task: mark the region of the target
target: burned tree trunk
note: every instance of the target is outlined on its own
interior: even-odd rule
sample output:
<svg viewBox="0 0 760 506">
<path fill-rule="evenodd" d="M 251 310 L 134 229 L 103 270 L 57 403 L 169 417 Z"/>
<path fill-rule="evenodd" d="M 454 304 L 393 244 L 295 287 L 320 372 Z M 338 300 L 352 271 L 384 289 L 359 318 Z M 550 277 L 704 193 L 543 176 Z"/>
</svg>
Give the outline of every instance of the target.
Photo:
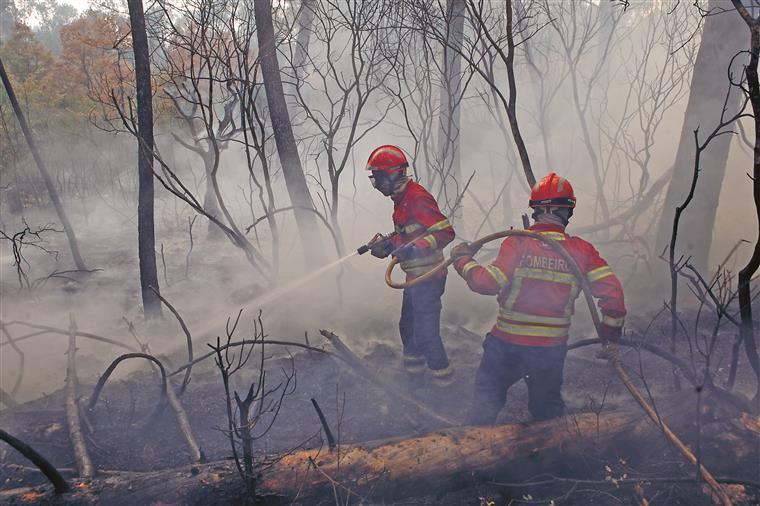
<svg viewBox="0 0 760 506">
<path fill-rule="evenodd" d="M 622 432 L 631 432 L 642 419 L 638 414 L 615 413 L 601 416 L 598 421 L 595 414 L 586 414 L 537 423 L 474 428 L 470 427 L 449 429 L 414 438 L 391 440 L 359 445 L 343 445 L 338 453 L 315 450 L 302 451 L 283 457 L 259 485 L 259 493 L 293 496 L 302 488 L 318 493 L 333 480 L 360 496 L 379 489 L 395 498 L 418 494 L 421 482 L 431 490 L 454 489 L 467 483 L 474 473 L 486 478 L 496 472 L 506 472 L 514 476 L 542 469 L 545 473 L 558 459 L 566 458 L 593 445 L 603 445 Z"/>
<path fill-rule="evenodd" d="M 159 288 L 155 252 L 154 210 L 153 157 L 154 144 L 150 60 L 143 8 L 141 0 L 128 0 L 128 5 L 135 62 L 135 73 L 137 97 L 138 137 L 138 248 L 142 297 L 145 319 L 162 316 L 161 303 L 150 287 Z"/>
<path fill-rule="evenodd" d="M 465 13 L 466 15 L 465 0 L 447 0 L 446 7 L 447 28 L 446 39 L 443 50 L 443 83 L 440 96 L 440 124 L 438 142 L 439 160 L 441 164 L 441 183 L 447 203 L 452 205 L 461 191 L 462 179 L 460 163 L 460 118 L 461 114 L 460 105 L 462 89 L 461 62 L 461 55 Z M 453 218 L 456 222 L 463 218 L 461 208 L 451 209 Z"/>
<path fill-rule="evenodd" d="M 214 188 L 213 181 L 213 175 L 214 159 L 213 149 L 209 147 L 208 151 L 202 151 L 202 155 L 206 180 L 206 186 L 203 205 L 207 212 L 211 215 L 218 218 L 222 216 L 222 214 Z M 224 236 L 224 232 L 214 221 L 208 220 L 207 236 L 211 239 L 216 239 Z"/>
<path fill-rule="evenodd" d="M 514 62 L 515 46 L 513 30 L 513 11 L 512 0 L 507 0 L 506 5 L 506 15 L 507 43 L 508 49 L 505 61 L 509 86 L 509 95 L 508 104 L 506 110 L 514 139 L 521 161 L 527 182 L 530 187 L 534 186 L 536 181 L 532 168 L 526 145 L 522 136 L 517 119 L 517 88 L 514 70 Z"/>
<path fill-rule="evenodd" d="M 95 469 L 92 463 L 81 428 L 80 413 L 77 393 L 78 383 L 76 369 L 76 337 L 77 331 L 74 317 L 70 315 L 69 343 L 65 384 L 65 409 L 69 434 L 78 468 L 79 476 L 83 478 L 89 478 L 94 475 Z"/>
<path fill-rule="evenodd" d="M 756 212 L 757 227 L 760 233 L 760 81 L 758 77 L 758 62 L 760 58 L 760 17 L 754 18 L 746 9 L 740 0 L 733 0 L 734 5 L 750 29 L 750 57 L 749 64 L 746 68 L 746 74 L 749 97 L 753 111 L 754 129 L 755 134 L 753 156 L 753 196 Z M 741 318 L 740 336 L 744 344 L 748 359 L 756 375 L 756 392 L 754 398 L 756 410 L 760 409 L 760 360 L 755 339 L 752 312 L 751 279 L 760 265 L 760 237 L 758 237 L 751 257 L 746 266 L 738 274 L 740 314 Z"/>
<path fill-rule="evenodd" d="M 81 271 L 87 271 L 86 267 L 80 253 L 77 240 L 72 226 L 64 209 L 49 172 L 39 152 L 33 135 L 19 104 L 8 75 L 3 64 L 2 59 L 0 59 L 0 76 L 7 93 L 13 110 L 16 116 L 36 164 L 39 170 L 52 203 L 64 228 L 76 268 Z"/>
<path fill-rule="evenodd" d="M 310 196 L 295 140 L 284 94 L 277 54 L 272 17 L 272 6 L 270 0 L 254 1 L 254 10 L 263 79 L 276 144 L 288 193 L 295 209 L 294 213 L 304 249 L 307 264 L 313 266 L 321 264 L 324 258 L 324 254 L 316 219 L 308 209 L 314 209 Z"/>
<path fill-rule="evenodd" d="M 660 223 L 655 248 L 659 253 L 667 243 L 671 233 L 672 219 L 675 209 L 684 199 L 688 189 L 683 183 L 691 178 L 694 154 L 693 131 L 702 125 L 703 129 L 715 123 L 720 116 L 726 91 L 729 86 L 727 75 L 728 66 L 734 56 L 745 47 L 744 37 L 746 29 L 739 18 L 733 12 L 720 12 L 731 9 L 730 0 L 711 0 L 708 6 L 714 14 L 706 17 L 700 46 L 695 61 L 690 92 L 676 156 L 673 175 L 668 189 Z M 727 135 L 715 139 L 703 154 L 702 161 L 703 168 L 692 204 L 681 220 L 681 235 L 685 240 L 684 249 L 678 253 L 691 257 L 691 263 L 701 272 L 706 272 L 709 256 L 718 201 L 725 172 L 731 137 Z M 736 89 L 731 91 L 731 98 L 727 104 L 729 117 L 738 105 L 741 94 L 740 90 Z"/>
<path fill-rule="evenodd" d="M 617 434 L 633 436 L 636 424 L 643 419 L 639 414 L 612 413 L 603 415 L 587 414 L 531 424 L 513 424 L 495 427 L 449 429 L 418 437 L 378 441 L 354 445 L 340 445 L 339 451 L 329 452 L 326 448 L 297 451 L 285 456 L 269 467 L 257 484 L 257 494 L 261 496 L 275 496 L 302 501 L 325 495 L 331 496 L 331 487 L 335 482 L 343 495 L 348 490 L 359 496 L 369 495 L 374 488 L 376 495 L 388 496 L 418 495 L 426 490 L 444 491 L 454 489 L 472 479 L 473 471 L 485 477 L 492 471 L 508 472 L 512 478 L 530 476 L 529 461 L 539 464 L 544 472 L 549 472 L 560 457 L 566 459 L 593 444 L 603 444 Z M 203 503 L 203 497 L 220 502 L 233 502 L 233 497 L 244 498 L 248 491 L 233 460 L 185 468 L 138 474 L 110 475 L 102 486 L 90 481 L 92 491 L 99 490 L 97 500 L 108 504 L 139 504 L 153 502 Z M 10 499 L 12 491 L 0 492 L 0 501 Z"/>
<path fill-rule="evenodd" d="M 309 46 L 311 38 L 312 28 L 315 16 L 315 0 L 303 0 L 301 3 L 301 9 L 299 13 L 297 21 L 298 27 L 298 33 L 297 33 L 295 57 L 293 65 L 294 69 L 294 76 L 297 82 L 303 74 L 301 68 L 305 63 L 307 59 Z"/>
</svg>

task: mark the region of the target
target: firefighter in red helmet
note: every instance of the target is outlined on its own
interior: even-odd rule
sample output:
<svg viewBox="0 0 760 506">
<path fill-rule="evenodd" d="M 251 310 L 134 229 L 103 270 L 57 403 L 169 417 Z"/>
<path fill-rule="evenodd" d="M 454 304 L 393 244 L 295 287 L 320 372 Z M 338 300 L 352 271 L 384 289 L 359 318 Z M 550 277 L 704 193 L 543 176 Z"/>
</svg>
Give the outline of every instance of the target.
<svg viewBox="0 0 760 506">
<path fill-rule="evenodd" d="M 533 238 L 512 236 L 502 242 L 498 256 L 490 265 L 482 266 L 472 258 L 478 249 L 467 243 L 458 244 L 452 251 L 457 272 L 465 279 L 471 290 L 485 295 L 496 295 L 499 303 L 498 319 L 483 343 L 484 352 L 476 375 L 474 397 L 468 420 L 469 425 L 486 425 L 494 423 L 505 402 L 508 388 L 522 378 L 526 380 L 529 397 L 529 411 L 534 419 L 542 420 L 560 416 L 564 408 L 561 391 L 568 333 L 575 301 L 580 292 L 580 285 L 563 258 L 546 244 Z M 568 235 L 565 230 L 577 201 L 569 181 L 551 172 L 533 187 L 529 204 L 533 211 L 534 224 L 530 230 L 560 242 L 585 273 L 603 316 L 601 330 L 603 338 L 614 339 L 620 337 L 626 311 L 621 284 L 608 265 L 591 244 L 578 237 Z"/>
<path fill-rule="evenodd" d="M 384 145 L 374 150 L 368 159 L 367 166 L 373 186 L 384 195 L 391 198 L 394 203 L 393 220 L 396 230 L 388 236 L 377 235 L 372 242 L 371 252 L 374 257 L 384 258 L 392 254 L 397 258 L 409 281 L 426 272 L 444 259 L 442 249 L 455 238 L 455 233 L 447 218 L 442 214 L 433 196 L 417 182 L 411 180 L 407 173 L 409 163 L 403 151 L 396 146 Z M 445 386 L 453 382 L 453 369 L 450 364 L 440 336 L 441 298 L 444 292 L 447 274 L 444 270 L 432 278 L 404 290 L 399 328 L 402 342 L 404 367 L 409 373 L 422 373 L 428 368 L 436 385 Z"/>
</svg>

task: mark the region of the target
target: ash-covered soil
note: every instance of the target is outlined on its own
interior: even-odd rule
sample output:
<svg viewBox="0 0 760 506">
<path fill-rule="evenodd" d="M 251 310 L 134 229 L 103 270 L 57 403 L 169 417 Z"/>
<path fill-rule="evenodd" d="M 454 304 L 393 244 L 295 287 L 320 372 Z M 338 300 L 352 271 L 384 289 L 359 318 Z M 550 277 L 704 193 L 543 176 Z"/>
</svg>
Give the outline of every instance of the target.
<svg viewBox="0 0 760 506">
<path fill-rule="evenodd" d="M 320 423 L 310 400 L 316 399 L 340 443 L 352 443 L 427 432 L 440 428 L 433 424 L 410 424 L 402 408 L 387 393 L 360 377 L 332 354 L 292 350 L 292 358 L 273 347 L 265 366 L 268 384 L 274 386 L 284 378 L 283 371 L 296 370 L 295 391 L 286 398 L 271 430 L 255 443 L 257 455 L 272 455 L 299 447 L 314 447 L 324 444 Z M 107 384 L 95 409 L 87 415 L 86 440 L 95 466 L 100 470 L 148 471 L 175 467 L 191 463 L 190 455 L 171 409 L 167 407 L 156 417 L 149 418 L 159 398 L 159 378 L 145 363 L 141 370 Z M 470 403 L 474 373 L 480 357 L 479 336 L 461 327 L 444 325 L 445 340 L 457 373 L 454 385 L 438 389 L 427 376 L 410 377 L 402 370 L 398 344 L 384 343 L 373 345 L 363 357 L 372 368 L 416 399 L 427 404 L 453 420 L 463 420 Z M 33 446 L 73 478 L 75 463 L 68 437 L 61 389 L 13 410 L 0 412 L 0 426 Z M 192 381 L 181 399 L 191 425 L 208 461 L 231 458 L 223 385 L 211 358 L 193 368 Z M 584 348 L 570 352 L 566 363 L 564 393 L 569 412 L 623 409 L 635 409 L 635 405 L 598 349 Z M 566 494 L 568 487 L 517 490 L 486 483 L 461 491 L 421 491 L 420 497 L 399 504 L 484 504 L 491 500 L 503 505 L 514 499 L 528 503 L 549 493 L 562 498 L 561 504 L 601 504 L 637 503 L 634 491 L 599 492 L 598 487 L 585 487 L 594 492 Z M 655 444 L 651 453 L 644 448 L 623 450 L 618 455 L 590 455 L 582 468 L 567 468 L 567 475 L 604 480 L 607 475 L 616 480 L 635 471 L 655 476 L 689 475 L 690 470 L 675 453 Z M 623 354 L 630 371 L 642 371 L 654 396 L 670 392 L 671 369 L 658 359 L 628 351 Z M 2 489 L 43 483 L 42 476 L 9 447 L 0 448 Z M 529 420 L 526 388 L 522 382 L 511 389 L 499 421 L 506 423 Z M 705 461 L 720 473 L 751 480 L 760 477 L 760 464 L 753 471 L 751 463 L 725 461 L 725 455 L 704 455 Z M 663 488 L 669 495 L 662 504 L 706 504 L 710 501 L 692 484 L 675 483 Z M 243 394 L 250 382 L 259 377 L 253 360 L 233 377 L 232 388 Z M 721 432 L 720 425 L 710 426 L 709 420 L 703 420 L 703 432 Z M 80 384 L 82 400 L 88 399 L 93 384 Z M 691 388 L 685 388 L 682 395 L 697 397 Z M 264 416 L 259 427 L 267 427 L 270 415 Z M 182 364 L 182 357 L 173 356 L 174 365 Z M 681 420 L 680 427 L 694 424 Z M 515 477 L 504 477 L 504 482 L 514 481 Z"/>
</svg>

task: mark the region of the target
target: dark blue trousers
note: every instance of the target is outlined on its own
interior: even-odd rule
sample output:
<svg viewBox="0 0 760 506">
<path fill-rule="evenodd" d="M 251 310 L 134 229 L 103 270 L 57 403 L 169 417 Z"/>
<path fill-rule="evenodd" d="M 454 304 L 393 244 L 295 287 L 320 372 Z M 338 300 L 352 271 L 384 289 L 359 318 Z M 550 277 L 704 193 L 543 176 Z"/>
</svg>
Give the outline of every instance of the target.
<svg viewBox="0 0 760 506">
<path fill-rule="evenodd" d="M 473 401 L 468 418 L 468 425 L 492 425 L 506 402 L 507 389 L 524 377 L 528 388 L 529 401 L 528 408 L 534 420 L 544 420 L 561 416 L 564 410 L 564 403 L 561 396 L 564 363 L 567 350 L 566 345 L 547 347 L 538 347 L 524 346 L 508 343 L 489 334 L 483 344 L 484 352 L 476 375 Z"/>
<path fill-rule="evenodd" d="M 440 316 L 442 307 L 441 298 L 445 289 L 446 277 L 432 279 L 411 287 L 404 289 L 401 316 L 399 323 L 399 329 L 406 357 L 420 357 L 425 359 L 428 367 L 433 370 L 439 370 L 448 367 L 449 361 L 440 336 Z"/>
</svg>

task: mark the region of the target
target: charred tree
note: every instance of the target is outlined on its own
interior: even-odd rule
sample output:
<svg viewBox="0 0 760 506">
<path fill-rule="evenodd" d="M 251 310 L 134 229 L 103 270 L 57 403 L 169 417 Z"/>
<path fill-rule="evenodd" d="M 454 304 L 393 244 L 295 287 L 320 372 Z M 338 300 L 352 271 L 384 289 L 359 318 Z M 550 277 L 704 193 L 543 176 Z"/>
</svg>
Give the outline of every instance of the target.
<svg viewBox="0 0 760 506">
<path fill-rule="evenodd" d="M 699 127 L 714 124 L 715 118 L 720 117 L 725 93 L 727 67 L 734 56 L 746 46 L 744 39 L 745 30 L 740 19 L 730 11 L 731 5 L 729 0 L 711 0 L 708 5 L 711 15 L 705 17 L 702 39 L 695 61 L 689 96 L 675 161 L 673 174 L 667 193 L 657 235 L 656 249 L 660 251 L 668 243 L 672 227 L 672 217 L 676 208 L 685 199 L 688 189 L 682 182 L 690 180 L 694 156 L 693 131 Z M 731 136 L 726 135 L 715 139 L 702 155 L 700 180 L 695 190 L 693 201 L 688 212 L 681 217 L 680 234 L 684 239 L 684 247 L 679 253 L 691 257 L 691 263 L 702 273 L 707 269 L 717 207 L 729 152 Z M 732 115 L 739 104 L 741 92 L 736 88 L 727 103 L 728 115 Z"/>
<path fill-rule="evenodd" d="M 224 215 L 215 188 L 215 171 L 222 153 L 240 131 L 233 119 L 233 115 L 238 105 L 239 96 L 231 95 L 224 99 L 224 114 L 217 117 L 214 125 L 207 124 L 208 120 L 214 122 L 215 117 L 199 112 L 200 106 L 197 91 L 197 86 L 185 86 L 177 85 L 175 80 L 176 94 L 165 92 L 172 102 L 179 117 L 183 120 L 189 131 L 191 139 L 188 143 L 174 132 L 172 134 L 175 140 L 184 147 L 198 155 L 203 162 L 206 184 L 203 205 L 203 209 L 218 220 L 224 220 Z M 207 234 L 210 239 L 215 239 L 225 236 L 224 230 L 217 225 L 213 220 L 208 220 Z M 198 123 L 200 119 L 203 123 L 200 129 Z M 190 76 L 190 80 L 197 79 L 197 76 Z M 209 131 L 213 132 L 213 137 L 209 135 Z M 186 111 L 184 105 L 189 105 Z M 185 79 L 184 74 L 180 79 Z"/>
<path fill-rule="evenodd" d="M 128 5 L 135 65 L 136 93 L 137 97 L 138 137 L 138 251 L 142 297 L 145 319 L 162 316 L 161 302 L 150 286 L 159 288 L 155 252 L 153 161 L 153 151 L 154 147 L 151 78 L 148 44 L 142 0 L 128 0 Z"/>
<path fill-rule="evenodd" d="M 203 204 L 204 208 L 211 214 L 217 217 L 221 216 L 221 210 L 219 206 L 216 194 L 213 187 L 213 183 L 211 182 L 214 163 L 213 158 L 213 153 L 205 152 L 201 155 L 204 166 L 204 172 L 206 175 L 206 186 Z M 208 237 L 214 239 L 224 236 L 224 232 L 213 222 L 209 220 L 207 230 Z"/>
<path fill-rule="evenodd" d="M 526 144 L 520 129 L 517 114 L 517 85 L 514 68 L 515 64 L 515 46 L 514 34 L 516 30 L 513 7 L 513 0 L 506 0 L 505 5 L 505 24 L 506 51 L 501 47 L 498 35 L 494 31 L 484 11 L 484 4 L 471 0 L 467 0 L 466 5 L 468 16 L 477 30 L 482 32 L 489 45 L 495 49 L 506 68 L 508 84 L 508 93 L 506 97 L 492 77 L 482 69 L 477 67 L 479 63 L 470 56 L 467 59 L 469 64 L 483 77 L 502 103 L 506 113 L 515 145 L 517 149 L 527 184 L 531 188 L 536 182 Z"/>
<path fill-rule="evenodd" d="M 296 42 L 296 49 L 294 59 L 294 75 L 297 81 L 302 74 L 301 68 L 305 63 L 307 59 L 309 46 L 312 32 L 312 27 L 315 17 L 315 0 L 302 0 L 301 6 L 297 21 L 298 27 Z"/>
<path fill-rule="evenodd" d="M 760 58 L 760 17 L 755 18 L 747 10 L 740 0 L 733 0 L 733 4 L 750 30 L 750 59 L 745 71 L 750 102 L 753 110 L 754 130 L 753 169 L 751 178 L 753 182 L 753 198 L 755 206 L 758 231 L 760 233 L 760 84 L 758 76 L 758 62 Z M 739 272 L 738 279 L 739 300 L 741 321 L 740 330 L 740 336 L 744 344 L 749 361 L 756 375 L 757 381 L 755 397 L 756 411 L 760 405 L 760 362 L 754 332 L 752 313 L 751 278 L 760 266 L 760 237 L 758 237 L 751 257 L 746 266 Z"/>
<path fill-rule="evenodd" d="M 526 146 L 520 130 L 517 118 L 517 88 L 514 70 L 514 62 L 515 46 L 513 30 L 513 15 L 512 0 L 507 0 L 506 4 L 507 34 L 507 40 L 508 48 L 505 60 L 509 85 L 509 93 L 508 106 L 506 109 L 510 125 L 520 158 L 528 185 L 532 187 L 536 182 Z"/>
<path fill-rule="evenodd" d="M 446 0 L 446 39 L 443 49 L 443 83 L 440 96 L 440 125 L 438 141 L 438 148 L 439 158 L 442 168 L 442 185 L 446 200 L 455 199 L 460 192 L 460 187 L 463 183 L 460 164 L 460 104 L 462 97 L 461 52 L 466 9 L 464 0 Z M 455 221 L 462 219 L 461 205 L 453 209 L 453 217 Z"/>
<path fill-rule="evenodd" d="M 6 90 L 10 103 L 19 123 L 24 136 L 37 166 L 39 170 L 52 203 L 64 228 L 72 254 L 73 259 L 77 269 L 81 271 L 87 271 L 86 267 L 80 253 L 77 240 L 72 226 L 64 209 L 61 201 L 48 170 L 40 154 L 31 130 L 24 116 L 1 58 L 0 60 L 0 77 Z"/>
<path fill-rule="evenodd" d="M 270 0 L 254 1 L 254 12 L 262 73 L 273 131 L 285 181 L 291 202 L 295 208 L 295 217 L 304 249 L 307 264 L 313 266 L 319 265 L 325 258 L 315 216 L 307 210 L 314 208 L 310 196 L 295 140 L 284 94 L 277 54 L 272 17 L 272 6 Z"/>
</svg>

